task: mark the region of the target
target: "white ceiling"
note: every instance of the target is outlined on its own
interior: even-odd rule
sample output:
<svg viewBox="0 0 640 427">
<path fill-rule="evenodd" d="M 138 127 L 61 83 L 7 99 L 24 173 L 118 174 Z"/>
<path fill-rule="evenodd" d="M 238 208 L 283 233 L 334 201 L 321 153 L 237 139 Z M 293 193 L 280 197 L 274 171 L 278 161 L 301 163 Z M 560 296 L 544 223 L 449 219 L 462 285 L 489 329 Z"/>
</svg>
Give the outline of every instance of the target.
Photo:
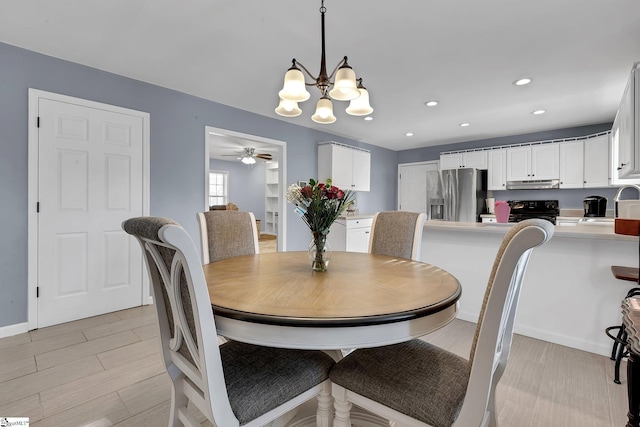
<svg viewBox="0 0 640 427">
<path fill-rule="evenodd" d="M 640 0 L 444 0 L 348 1 L 326 0 L 327 62 L 329 73 L 345 54 L 369 91 L 375 119 L 370 122 L 345 114 L 346 103 L 335 102 L 336 124 L 316 125 L 310 118 L 320 93 L 311 88 L 312 98 L 301 105 L 304 114 L 291 120 L 274 114 L 285 71 L 294 57 L 316 74 L 320 65 L 320 1 L 282 0 L 53 0 L 2 0 L 0 19 L 0 41 L 169 88 L 270 117 L 397 150 L 613 121 L 630 69 L 640 58 Z M 522 76 L 534 78 L 530 85 L 518 88 L 511 83 Z M 432 98 L 441 101 L 439 106 L 429 109 L 422 104 Z M 548 112 L 538 116 L 530 113 L 541 108 Z M 471 123 L 468 127 L 458 127 L 461 122 Z M 407 131 L 415 134 L 410 138 L 404 136 Z"/>
</svg>

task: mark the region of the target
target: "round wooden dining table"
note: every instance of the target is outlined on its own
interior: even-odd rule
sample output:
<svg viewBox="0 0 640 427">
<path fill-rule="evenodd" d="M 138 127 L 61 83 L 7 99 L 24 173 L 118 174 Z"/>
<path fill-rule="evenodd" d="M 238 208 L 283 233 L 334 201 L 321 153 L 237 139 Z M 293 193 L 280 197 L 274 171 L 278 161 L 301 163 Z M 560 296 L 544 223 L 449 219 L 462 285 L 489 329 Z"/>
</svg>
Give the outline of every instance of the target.
<svg viewBox="0 0 640 427">
<path fill-rule="evenodd" d="M 203 265 L 218 334 L 239 341 L 272 347 L 328 350 L 373 347 L 401 342 L 427 334 L 445 325 L 455 318 L 462 289 L 457 279 L 449 273 L 433 265 L 401 258 L 363 253 L 333 252 L 326 272 L 312 272 L 307 252 L 279 252 L 235 257 Z"/>
</svg>

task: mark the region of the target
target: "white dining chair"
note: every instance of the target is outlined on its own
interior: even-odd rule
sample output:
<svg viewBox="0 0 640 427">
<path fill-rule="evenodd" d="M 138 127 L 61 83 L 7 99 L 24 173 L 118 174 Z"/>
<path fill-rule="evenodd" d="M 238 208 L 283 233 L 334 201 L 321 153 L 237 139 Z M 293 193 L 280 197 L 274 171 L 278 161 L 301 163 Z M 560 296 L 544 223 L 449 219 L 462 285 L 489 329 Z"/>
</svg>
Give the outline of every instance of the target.
<svg viewBox="0 0 640 427">
<path fill-rule="evenodd" d="M 418 261 L 421 255 L 422 237 L 424 225 L 427 216 L 423 213 L 418 213 L 402 211 L 386 211 L 379 212 L 374 215 L 369 243 L 369 253 L 398 257 Z"/>
<path fill-rule="evenodd" d="M 308 400 L 318 396 L 318 426 L 328 427 L 331 415 L 329 371 L 334 364 L 333 358 L 319 351 L 290 350 L 264 347 L 233 341 L 218 346 L 215 322 L 202 266 L 191 238 L 181 226 L 170 219 L 154 217 L 139 217 L 126 220 L 122 226 L 126 232 L 136 237 L 142 248 L 150 277 L 159 325 L 163 359 L 172 382 L 172 390 L 169 426 L 200 426 L 198 420 L 187 407 L 190 402 L 213 424 L 220 427 L 258 427 L 277 419 Z"/>
<path fill-rule="evenodd" d="M 335 409 L 334 427 L 351 427 L 349 413 L 352 403 L 392 421 L 395 426 L 472 427 L 497 425 L 495 389 L 505 369 L 511 345 L 515 314 L 527 264 L 533 248 L 542 245 L 552 237 L 555 228 L 550 222 L 533 218 L 514 225 L 506 234 L 496 256 L 488 283 L 475 334 L 468 360 L 421 340 L 415 340 L 383 347 L 356 350 L 341 361 L 332 369 L 331 378 Z"/>
<path fill-rule="evenodd" d="M 200 231 L 200 239 L 202 258 L 202 263 L 204 264 L 236 256 L 259 254 L 259 245 L 256 221 L 253 213 L 233 210 L 215 210 L 196 213 Z"/>
</svg>

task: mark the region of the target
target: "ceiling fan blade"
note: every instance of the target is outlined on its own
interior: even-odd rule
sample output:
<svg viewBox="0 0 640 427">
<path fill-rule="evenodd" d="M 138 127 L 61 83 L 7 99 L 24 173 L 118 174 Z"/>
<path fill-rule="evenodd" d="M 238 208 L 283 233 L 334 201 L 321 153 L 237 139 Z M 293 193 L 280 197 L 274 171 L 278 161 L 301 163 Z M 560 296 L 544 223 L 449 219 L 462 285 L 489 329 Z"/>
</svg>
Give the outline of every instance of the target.
<svg viewBox="0 0 640 427">
<path fill-rule="evenodd" d="M 222 154 L 221 156 L 238 157 L 238 158 L 244 155 L 242 154 Z"/>
<path fill-rule="evenodd" d="M 272 160 L 272 155 L 270 154 L 256 154 L 255 157 L 266 160 Z"/>
</svg>

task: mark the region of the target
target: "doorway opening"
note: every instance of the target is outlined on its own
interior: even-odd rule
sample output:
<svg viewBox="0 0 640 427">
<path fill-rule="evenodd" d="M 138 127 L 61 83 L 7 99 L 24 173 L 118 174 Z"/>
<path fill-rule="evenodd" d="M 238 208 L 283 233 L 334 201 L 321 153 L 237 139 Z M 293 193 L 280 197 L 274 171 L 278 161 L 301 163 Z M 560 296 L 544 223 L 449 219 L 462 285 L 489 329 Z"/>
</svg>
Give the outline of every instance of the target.
<svg viewBox="0 0 640 427">
<path fill-rule="evenodd" d="M 228 203 L 235 208 L 253 212 L 258 222 L 261 247 L 267 247 L 279 251 L 286 251 L 286 180 L 286 142 L 214 127 L 205 126 L 205 183 L 204 206 L 205 210 L 210 210 L 210 172 L 228 172 Z"/>
</svg>

